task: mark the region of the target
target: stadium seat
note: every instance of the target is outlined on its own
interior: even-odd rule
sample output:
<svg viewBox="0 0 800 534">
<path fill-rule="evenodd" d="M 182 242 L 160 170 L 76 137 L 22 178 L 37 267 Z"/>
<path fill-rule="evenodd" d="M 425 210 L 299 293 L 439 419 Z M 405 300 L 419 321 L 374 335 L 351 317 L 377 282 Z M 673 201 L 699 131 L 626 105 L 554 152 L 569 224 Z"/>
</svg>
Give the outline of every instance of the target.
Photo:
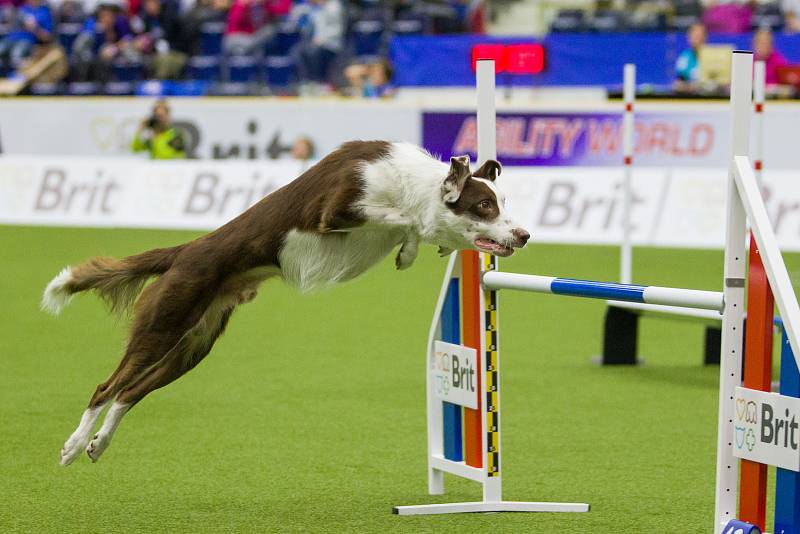
<svg viewBox="0 0 800 534">
<path fill-rule="evenodd" d="M 619 32 L 625 30 L 625 22 L 623 13 L 616 11 L 607 10 L 609 11 L 597 11 L 590 16 L 586 26 L 592 31 L 599 32 Z"/>
<path fill-rule="evenodd" d="M 676 0 L 674 3 L 674 13 L 670 22 L 670 28 L 677 31 L 685 31 L 693 24 L 701 20 L 703 8 L 699 0 Z"/>
<path fill-rule="evenodd" d="M 293 24 L 282 24 L 277 31 L 274 40 L 269 44 L 268 55 L 279 55 L 281 56 L 289 54 L 292 50 L 301 40 L 301 33 Z"/>
<path fill-rule="evenodd" d="M 52 96 L 59 95 L 62 90 L 62 86 L 57 83 L 52 83 L 38 82 L 32 84 L 30 89 L 32 95 L 39 96 Z"/>
<path fill-rule="evenodd" d="M 227 82 L 213 85 L 211 93 L 218 96 L 246 96 L 251 94 L 249 84 L 238 82 Z"/>
<path fill-rule="evenodd" d="M 285 89 L 292 85 L 296 81 L 297 76 L 296 66 L 293 59 L 289 56 L 270 56 L 264 59 L 265 77 L 266 81 L 270 88 L 274 89 L 278 88 Z"/>
<path fill-rule="evenodd" d="M 763 28 L 768 28 L 774 31 L 779 31 L 783 29 L 784 25 L 784 15 L 780 4 L 776 2 L 771 3 L 757 4 L 754 10 L 751 23 L 753 31 Z"/>
<path fill-rule="evenodd" d="M 133 82 L 142 79 L 144 74 L 144 66 L 141 62 L 124 60 L 122 61 L 115 61 L 112 66 L 114 80 L 121 82 Z"/>
<path fill-rule="evenodd" d="M 214 56 L 219 55 L 222 51 L 222 41 L 225 29 L 225 22 L 206 22 L 201 27 L 200 51 L 202 55 L 207 55 Z"/>
<path fill-rule="evenodd" d="M 392 33 L 396 35 L 419 35 L 423 33 L 425 28 L 425 23 L 421 16 L 418 18 L 407 18 L 395 20 L 391 26 Z"/>
<path fill-rule="evenodd" d="M 221 80 L 221 67 L 220 60 L 214 56 L 193 56 L 188 63 L 188 70 L 189 78 L 204 81 L 217 81 Z"/>
<path fill-rule="evenodd" d="M 383 41 L 383 34 L 385 27 L 384 23 L 379 20 L 361 20 L 354 23 L 353 28 L 353 32 L 354 52 L 356 56 L 373 55 L 379 54 Z"/>
<path fill-rule="evenodd" d="M 257 63 L 256 59 L 250 56 L 233 56 L 228 59 L 228 81 L 236 83 L 246 83 L 254 80 L 256 73 L 256 67 Z"/>
<path fill-rule="evenodd" d="M 114 82 L 109 82 L 105 85 L 104 89 L 105 95 L 116 96 L 120 96 L 133 95 L 135 92 L 135 84 L 130 81 L 116 81 Z"/>
<path fill-rule="evenodd" d="M 88 96 L 97 95 L 99 87 L 97 83 L 93 82 L 71 82 L 67 87 L 67 94 L 71 96 Z"/>
<path fill-rule="evenodd" d="M 67 55 L 71 53 L 73 44 L 80 33 L 82 29 L 83 25 L 79 23 L 62 23 L 57 25 L 56 30 L 59 44 L 64 48 Z"/>
<path fill-rule="evenodd" d="M 585 30 L 585 15 L 584 11 L 575 9 L 566 9 L 564 10 L 560 10 L 552 22 L 550 28 L 551 32 L 577 32 Z"/>
</svg>

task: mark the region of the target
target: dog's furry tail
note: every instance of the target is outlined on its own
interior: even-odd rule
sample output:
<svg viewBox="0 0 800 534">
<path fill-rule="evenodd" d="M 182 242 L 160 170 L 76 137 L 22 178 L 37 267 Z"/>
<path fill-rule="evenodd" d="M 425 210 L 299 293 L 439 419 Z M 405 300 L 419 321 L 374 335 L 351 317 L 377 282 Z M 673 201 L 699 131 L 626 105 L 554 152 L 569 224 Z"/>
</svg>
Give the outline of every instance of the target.
<svg viewBox="0 0 800 534">
<path fill-rule="evenodd" d="M 123 313 L 129 309 L 142 289 L 148 278 L 165 273 L 185 246 L 181 245 L 176 247 L 151 250 L 140 254 L 127 257 L 119 260 L 107 257 L 94 257 L 75 267 L 66 267 L 46 286 L 41 303 L 41 308 L 57 316 L 69 302 L 75 293 L 94 289 L 114 313 Z"/>
</svg>

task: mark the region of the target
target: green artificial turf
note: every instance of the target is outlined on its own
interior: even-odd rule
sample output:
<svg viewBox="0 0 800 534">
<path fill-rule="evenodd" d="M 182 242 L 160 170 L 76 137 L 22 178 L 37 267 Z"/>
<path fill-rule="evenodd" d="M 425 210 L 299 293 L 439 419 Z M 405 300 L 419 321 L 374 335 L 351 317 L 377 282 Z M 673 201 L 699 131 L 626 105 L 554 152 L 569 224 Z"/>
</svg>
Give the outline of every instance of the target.
<svg viewBox="0 0 800 534">
<path fill-rule="evenodd" d="M 94 295 L 79 295 L 58 319 L 38 311 L 40 291 L 62 267 L 96 254 L 122 256 L 187 240 L 197 234 L 183 232 L 0 227 L 0 248 L 3 252 L 0 322 L 0 531 L 35 532 L 424 532 L 428 531 L 499 532 L 709 532 L 713 511 L 718 369 L 701 367 L 703 329 L 696 324 L 645 319 L 642 323 L 641 351 L 648 363 L 640 368 L 597 368 L 588 359 L 599 352 L 604 308 L 603 302 L 508 292 L 501 295 L 503 476 L 506 499 L 591 502 L 589 514 L 471 514 L 451 516 L 401 517 L 390 514 L 393 505 L 480 499 L 478 485 L 448 476 L 445 496 L 426 495 L 424 366 L 426 337 L 445 262 L 426 246 L 412 270 L 395 272 L 392 257 L 358 280 L 319 294 L 302 296 L 276 282 L 264 284 L 256 301 L 240 308 L 210 356 L 196 370 L 143 400 L 125 419 L 108 450 L 96 465 L 83 456 L 67 469 L 58 464 L 60 446 L 74 428 L 93 390 L 115 367 L 125 340 L 125 321 L 111 318 Z M 616 248 L 533 245 L 502 263 L 503 270 L 607 280 L 617 278 Z M 722 251 L 640 249 L 635 253 L 636 282 L 713 289 L 720 289 Z M 789 256 L 790 269 L 800 266 L 799 257 Z"/>
</svg>

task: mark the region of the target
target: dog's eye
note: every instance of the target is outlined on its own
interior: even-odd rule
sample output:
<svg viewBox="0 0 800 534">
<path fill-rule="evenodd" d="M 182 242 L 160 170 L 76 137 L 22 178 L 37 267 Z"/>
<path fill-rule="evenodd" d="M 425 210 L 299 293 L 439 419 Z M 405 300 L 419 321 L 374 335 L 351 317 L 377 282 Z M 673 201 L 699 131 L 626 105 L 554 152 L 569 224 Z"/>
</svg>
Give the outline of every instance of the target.
<svg viewBox="0 0 800 534">
<path fill-rule="evenodd" d="M 482 200 L 478 205 L 479 209 L 484 210 L 489 210 L 491 207 L 491 202 L 488 200 Z"/>
</svg>

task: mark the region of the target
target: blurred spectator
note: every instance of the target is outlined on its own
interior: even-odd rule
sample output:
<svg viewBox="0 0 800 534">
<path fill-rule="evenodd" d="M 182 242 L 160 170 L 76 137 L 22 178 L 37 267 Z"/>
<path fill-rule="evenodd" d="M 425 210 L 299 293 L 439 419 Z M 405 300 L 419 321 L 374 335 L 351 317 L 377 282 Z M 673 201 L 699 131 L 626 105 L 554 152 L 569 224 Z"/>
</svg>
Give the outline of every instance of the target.
<svg viewBox="0 0 800 534">
<path fill-rule="evenodd" d="M 209 22 L 224 22 L 227 17 L 228 10 L 230 6 L 230 0 L 197 0 L 194 5 L 189 7 L 184 13 L 182 17 L 182 26 L 183 38 L 186 46 L 191 54 L 197 54 L 200 50 L 201 29 L 203 24 Z"/>
<path fill-rule="evenodd" d="M 85 0 L 50 0 L 49 4 L 55 15 L 55 18 L 61 23 L 83 23 L 88 13 L 91 12 L 96 2 Z"/>
<path fill-rule="evenodd" d="M 696 23 L 691 25 L 687 32 L 687 40 L 689 47 L 680 53 L 677 59 L 675 67 L 676 81 L 676 89 L 681 90 L 686 90 L 699 81 L 699 52 L 701 47 L 705 45 L 707 36 L 706 29 L 702 23 Z"/>
<path fill-rule="evenodd" d="M 316 158 L 316 150 L 313 142 L 308 136 L 301 136 L 296 139 L 292 145 L 290 154 L 291 154 L 292 159 L 298 160 L 303 162 L 302 169 L 304 170 L 309 167 L 309 162 Z"/>
<path fill-rule="evenodd" d="M 53 21 L 49 6 L 42 0 L 28 0 L 17 9 L 13 29 L 7 36 L 0 41 L 0 62 L 4 71 L 7 72 L 19 64 L 21 60 L 29 55 L 34 45 L 38 43 L 44 43 L 50 41 L 53 28 Z"/>
<path fill-rule="evenodd" d="M 784 0 L 782 6 L 785 19 L 785 25 L 784 30 L 788 33 L 796 33 L 800 32 L 800 0 Z"/>
<path fill-rule="evenodd" d="M 345 69 L 344 74 L 349 84 L 345 92 L 351 96 L 371 98 L 376 98 L 393 96 L 395 90 L 391 83 L 393 72 L 390 62 L 385 57 L 379 60 L 371 63 L 361 63 L 350 65 Z"/>
<path fill-rule="evenodd" d="M 764 61 L 766 74 L 765 77 L 766 84 L 778 84 L 778 79 L 777 72 L 778 68 L 788 64 L 787 59 L 779 52 L 774 48 L 774 44 L 772 32 L 768 29 L 761 29 L 754 34 L 753 41 L 754 56 L 755 61 Z"/>
<path fill-rule="evenodd" d="M 229 55 L 259 55 L 265 44 L 275 33 L 274 23 L 281 17 L 287 15 L 291 8 L 291 0 L 234 0 L 229 11 L 223 44 L 223 51 Z"/>
<path fill-rule="evenodd" d="M 728 0 L 710 0 L 703 15 L 703 22 L 710 33 L 744 33 L 750 31 L 753 11 L 750 1 Z"/>
<path fill-rule="evenodd" d="M 143 0 L 139 16 L 134 19 L 137 35 L 134 40 L 135 51 L 144 56 L 153 55 L 152 70 L 153 77 L 157 79 L 177 79 L 187 62 L 187 47 L 181 31 L 178 9 L 176 5 L 157 0 Z"/>
<path fill-rule="evenodd" d="M 340 0 L 309 0 L 314 7 L 311 13 L 311 38 L 298 46 L 297 54 L 299 59 L 298 63 L 301 80 L 306 83 L 311 82 L 311 92 L 319 91 L 319 86 L 328 82 L 331 67 L 337 55 L 342 51 L 344 44 L 345 20 L 343 7 Z"/>
<path fill-rule="evenodd" d="M 470 16 L 474 8 L 477 7 L 478 2 L 474 0 L 428 0 L 426 3 L 426 11 L 431 17 L 435 33 L 445 34 L 452 33 L 461 33 L 467 30 L 470 24 Z"/>
<path fill-rule="evenodd" d="M 107 0 L 101 0 L 96 10 L 95 15 L 87 20 L 81 33 L 76 40 L 73 46 L 73 78 L 78 81 L 87 81 L 91 79 L 106 81 L 110 78 L 110 64 L 116 58 L 123 55 L 133 59 L 137 55 L 135 50 L 131 44 L 133 35 L 128 18 L 120 9 L 119 3 Z"/>
<path fill-rule="evenodd" d="M 134 137 L 131 148 L 135 152 L 148 151 L 151 158 L 160 160 L 171 159 L 185 159 L 185 142 L 182 132 L 171 124 L 170 109 L 166 100 L 160 99 L 154 105 L 152 115 L 141 123 Z"/>
</svg>

